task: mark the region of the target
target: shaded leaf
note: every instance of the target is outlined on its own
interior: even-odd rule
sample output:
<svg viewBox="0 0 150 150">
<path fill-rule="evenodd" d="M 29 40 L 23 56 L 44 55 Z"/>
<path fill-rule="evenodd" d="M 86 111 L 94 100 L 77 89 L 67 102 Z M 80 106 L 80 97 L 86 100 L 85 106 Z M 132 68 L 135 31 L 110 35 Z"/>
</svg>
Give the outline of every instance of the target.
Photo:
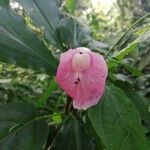
<svg viewBox="0 0 150 150">
<path fill-rule="evenodd" d="M 58 63 L 56 59 L 53 56 L 47 49 L 43 43 L 38 39 L 36 34 L 31 32 L 26 26 L 24 20 L 11 9 L 9 5 L 9 1 L 1 0 L 0 3 L 0 8 L 1 6 L 0 13 L 0 61 L 8 62 L 10 63 L 14 63 L 20 66 L 25 67 L 32 68 L 38 70 L 42 70 L 53 75 L 55 74 L 56 68 Z"/>
<path fill-rule="evenodd" d="M 9 103 L 0 107 L 0 149 L 3 150 L 8 150 L 12 149 L 13 150 L 40 150 L 43 148 L 47 138 L 48 132 L 48 128 L 47 124 L 43 121 L 38 121 L 34 120 L 35 118 L 38 114 L 38 112 L 35 107 L 26 103 Z"/>
<path fill-rule="evenodd" d="M 149 110 L 150 104 L 146 99 L 133 90 L 133 89 L 128 83 L 119 81 L 116 81 L 115 84 L 124 90 L 124 91 L 129 98 L 133 101 L 141 116 L 141 118 L 143 121 L 144 125 L 148 127 L 150 131 L 150 114 Z"/>
<path fill-rule="evenodd" d="M 135 107 L 131 101 L 125 94 L 122 90 L 114 86 L 108 86 L 106 90 L 103 98 L 101 102 L 97 105 L 88 110 L 88 115 L 91 122 L 97 134 L 102 140 L 102 141 L 108 150 L 134 150 L 132 149 L 141 150 L 149 150 L 149 147 L 146 138 L 144 134 L 144 131 L 141 124 L 141 120 L 138 112 Z"/>
<path fill-rule="evenodd" d="M 59 26 L 60 22 L 60 21 L 63 17 L 59 9 L 59 1 L 57 0 L 43 0 L 45 1 L 37 0 L 16 0 L 25 10 L 28 16 L 30 16 L 35 26 L 39 27 L 39 28 L 43 27 L 44 29 L 45 36 L 49 42 L 55 46 L 56 47 L 61 49 L 62 47 L 60 39 L 58 30 L 57 30 Z"/>
<path fill-rule="evenodd" d="M 94 50 L 101 53 L 101 54 L 105 54 L 107 51 L 105 50 L 108 50 L 109 46 L 105 43 L 100 42 L 100 41 L 93 40 L 89 42 L 87 47 L 92 50 Z"/>
<path fill-rule="evenodd" d="M 143 75 L 143 73 L 139 70 L 133 66 L 123 63 L 121 63 L 122 66 L 133 75 L 138 76 L 138 77 Z"/>
<path fill-rule="evenodd" d="M 87 134 L 83 125 L 80 121 L 75 118 L 69 117 L 70 118 L 66 119 L 60 131 L 56 137 L 52 144 L 51 150 L 83 150 L 93 150 L 91 141 Z"/>
<path fill-rule="evenodd" d="M 125 48 L 116 54 L 110 59 L 109 59 L 107 63 L 109 68 L 112 70 L 118 66 L 118 64 L 121 64 L 123 59 L 130 53 L 134 50 L 136 50 L 134 49 L 138 46 L 138 42 L 134 42 L 136 41 L 133 42 L 130 44 Z"/>
<path fill-rule="evenodd" d="M 144 56 L 143 58 L 142 56 L 142 61 L 141 59 L 137 65 L 137 68 L 140 70 L 142 70 L 147 66 L 150 64 L 150 51 L 148 51 Z"/>
<path fill-rule="evenodd" d="M 37 103 L 37 107 L 43 107 L 45 105 L 48 98 L 52 93 L 53 91 L 57 89 L 58 85 L 56 84 L 55 79 L 52 79 L 50 83 L 50 85 L 47 89 L 41 96 L 37 102 L 36 105 Z"/>
<path fill-rule="evenodd" d="M 130 65 L 126 63 L 118 61 L 117 59 L 110 59 L 108 62 L 108 67 L 110 70 L 114 70 L 117 69 L 118 66 L 122 66 L 122 67 L 133 75 L 138 77 L 143 75 L 143 73 L 139 70 L 133 66 Z"/>
<path fill-rule="evenodd" d="M 63 44 L 64 48 L 65 46 L 67 51 L 70 48 L 75 48 L 80 47 L 87 46 L 87 45 L 91 40 L 90 31 L 85 27 L 73 18 L 72 17 L 68 17 L 61 20 L 60 28 L 60 32 L 61 40 Z"/>
<path fill-rule="evenodd" d="M 105 147 L 100 138 L 96 133 L 96 132 L 93 127 L 91 123 L 87 114 L 86 115 L 86 120 L 85 125 L 89 134 L 92 139 L 92 140 L 95 144 L 95 149 L 93 150 L 104 150 L 105 148 Z"/>
</svg>

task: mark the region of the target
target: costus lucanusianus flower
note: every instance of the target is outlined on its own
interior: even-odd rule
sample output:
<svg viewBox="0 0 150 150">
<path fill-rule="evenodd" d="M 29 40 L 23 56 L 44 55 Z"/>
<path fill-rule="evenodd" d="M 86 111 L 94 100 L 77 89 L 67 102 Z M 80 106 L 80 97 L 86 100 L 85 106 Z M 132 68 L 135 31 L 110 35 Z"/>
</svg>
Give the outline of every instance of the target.
<svg viewBox="0 0 150 150">
<path fill-rule="evenodd" d="M 82 109 L 84 110 L 94 105 L 96 105 L 101 98 L 104 92 L 105 87 L 105 83 L 107 76 L 107 66 L 105 61 L 102 55 L 99 54 L 91 51 L 90 49 L 82 47 L 80 47 L 75 49 L 71 49 L 61 54 L 60 61 L 57 72 L 56 79 L 57 82 L 72 99 L 73 101 L 73 107 L 77 109 Z"/>
</svg>

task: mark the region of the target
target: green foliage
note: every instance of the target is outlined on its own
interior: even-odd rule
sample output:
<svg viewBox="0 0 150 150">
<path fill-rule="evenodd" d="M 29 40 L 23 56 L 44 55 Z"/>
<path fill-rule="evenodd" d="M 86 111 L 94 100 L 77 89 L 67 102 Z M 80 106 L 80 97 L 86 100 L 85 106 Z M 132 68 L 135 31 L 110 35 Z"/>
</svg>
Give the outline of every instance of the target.
<svg viewBox="0 0 150 150">
<path fill-rule="evenodd" d="M 40 121 L 36 120 L 37 115 L 38 117 L 38 112 L 36 108 L 33 106 L 26 103 L 8 103 L 10 104 L 6 104 L 0 107 L 0 149 L 3 150 L 9 150 L 13 148 L 13 149 L 18 150 L 28 150 L 30 149 L 41 150 L 45 144 L 45 142 L 47 138 L 48 132 L 48 128 L 47 124 L 43 121 Z M 17 141 L 17 145 L 16 143 Z"/>
<path fill-rule="evenodd" d="M 137 42 L 134 42 L 132 43 L 127 47 L 124 49 L 120 51 L 119 50 L 119 54 L 118 52 L 114 57 L 116 59 L 120 61 L 122 61 L 124 58 L 126 56 L 130 53 L 135 49 L 137 48 L 138 44 Z"/>
<path fill-rule="evenodd" d="M 68 117 L 64 122 L 62 128 L 54 140 L 52 144 L 52 150 L 61 150 L 59 149 L 68 150 L 93 150 L 93 147 L 92 142 L 87 134 L 87 131 L 86 133 L 85 128 L 82 122 L 81 122 L 75 118 L 71 117 Z"/>
<path fill-rule="evenodd" d="M 42 73 L 38 73 L 30 69 L 24 69 L 20 67 L 16 67 L 15 65 L 6 64 L 2 63 L 0 65 L 0 104 L 4 104 L 10 102 L 21 102 L 36 103 L 39 98 L 43 92 L 44 91 L 46 91 L 49 85 L 49 81 L 52 79 L 46 74 Z"/>
<path fill-rule="evenodd" d="M 60 28 L 60 32 L 61 40 L 63 44 L 66 48 L 67 51 L 70 48 L 76 48 L 80 46 L 86 46 L 91 40 L 90 34 L 89 30 L 84 27 L 74 19 L 71 17 L 70 17 L 63 19 L 61 22 Z"/>
<path fill-rule="evenodd" d="M 137 12 L 134 8 L 132 13 L 126 17 L 126 10 L 132 10 L 133 2 L 117 1 L 111 10 L 106 15 L 100 10 L 98 13 L 94 8 L 86 10 L 86 7 L 90 2 L 86 0 L 81 1 L 75 0 L 65 0 L 62 6 L 62 0 L 16 0 L 19 4 L 19 8 L 16 9 L 9 5 L 9 0 L 0 0 L 0 61 L 16 65 L 4 64 L 0 64 L 0 105 L 0 150 L 46 150 L 50 149 L 55 150 L 97 150 L 101 149 L 112 150 L 149 150 L 147 139 L 150 139 L 150 104 L 148 100 L 140 95 L 149 96 L 149 84 L 148 80 L 149 76 L 149 27 L 149 14 L 141 13 L 143 17 L 139 19 L 139 16 L 133 15 Z M 105 56 L 109 69 L 109 74 L 105 93 L 100 103 L 84 112 L 73 109 L 69 98 L 58 86 L 55 81 L 55 76 L 58 64 L 58 59 L 61 53 L 69 49 L 84 46 Z M 87 19 L 82 22 L 78 17 L 83 17 Z M 25 67 L 30 69 L 23 69 L 17 66 Z M 121 15 L 115 14 L 120 11 Z M 90 23 L 88 28 L 86 22 Z M 31 69 L 39 71 L 37 73 Z M 120 7 L 118 12 L 117 5 Z M 107 43 L 100 42 L 99 40 L 106 42 Z M 112 83 L 117 86 L 111 86 Z M 20 6 L 23 9 L 19 10 Z"/>
<path fill-rule="evenodd" d="M 115 84 L 124 90 L 124 91 L 128 97 L 132 100 L 139 112 L 141 116 L 142 121 L 144 125 L 148 130 L 147 132 L 150 133 L 150 110 L 149 112 L 150 103 L 147 99 L 143 97 L 134 91 L 132 87 L 128 83 L 119 81 L 116 81 Z"/>
<path fill-rule="evenodd" d="M 85 29 L 79 22 L 72 18 L 64 18 L 62 14 L 58 8 L 58 2 L 54 0 L 41 2 L 40 0 L 35 1 L 31 0 L 18 0 L 19 4 L 24 8 L 23 12 L 23 16 L 20 16 L 14 11 L 10 8 L 9 1 L 1 0 L 0 5 L 2 6 L 0 18 L 0 28 L 1 26 L 0 35 L 1 40 L 0 47 L 1 52 L 0 55 L 0 60 L 6 62 L 14 63 L 20 66 L 31 68 L 42 71 L 45 71 L 53 76 L 56 72 L 56 69 L 58 64 L 58 60 L 53 56 L 52 51 L 48 51 L 48 48 L 53 47 L 48 44 L 51 44 L 57 48 L 61 50 L 65 49 L 66 50 L 72 47 L 86 46 L 92 39 L 89 30 Z"/>
<path fill-rule="evenodd" d="M 37 70 L 43 70 L 51 74 L 55 73 L 58 62 L 53 56 L 51 52 L 48 52 L 48 51 L 42 42 L 36 37 L 35 33 L 33 33 L 26 27 L 25 23 L 22 18 L 13 12 L 9 5 L 9 4 L 10 3 L 5 1 L 5 4 L 3 4 L 3 0 L 0 3 L 3 7 L 0 10 L 0 60 L 6 62 L 14 63 L 21 66 L 26 67 L 33 68 Z"/>
<path fill-rule="evenodd" d="M 76 0 L 66 0 L 66 4 L 65 5 L 66 7 L 68 12 L 72 14 L 74 14 L 76 5 Z"/>
<path fill-rule="evenodd" d="M 53 44 L 54 46 L 58 48 L 62 48 L 61 42 L 60 39 L 58 30 L 59 24 L 60 21 L 63 17 L 61 13 L 58 8 L 59 4 L 57 0 L 45 0 L 44 2 L 40 0 L 17 0 L 25 10 L 25 11 L 30 18 L 32 19 L 33 23 L 36 27 L 43 28 L 45 37 L 48 41 L 48 42 Z"/>
<path fill-rule="evenodd" d="M 39 99 L 36 104 L 37 104 L 37 107 L 41 107 L 44 106 L 48 98 L 53 91 L 57 89 L 57 85 L 54 79 L 52 79 L 50 83 L 50 85 L 47 89 L 42 95 Z"/>
<path fill-rule="evenodd" d="M 131 101 L 125 94 L 122 90 L 114 86 L 110 86 L 106 88 L 106 90 L 105 95 L 99 104 L 89 109 L 88 112 L 89 119 L 91 122 L 97 134 L 102 140 L 102 141 L 106 147 L 106 149 L 113 150 L 119 149 L 124 150 L 128 149 L 129 150 L 137 149 L 138 150 L 148 150 L 149 148 L 146 138 L 144 134 L 144 131 L 141 124 L 141 120 L 139 114 L 137 110 Z"/>
</svg>

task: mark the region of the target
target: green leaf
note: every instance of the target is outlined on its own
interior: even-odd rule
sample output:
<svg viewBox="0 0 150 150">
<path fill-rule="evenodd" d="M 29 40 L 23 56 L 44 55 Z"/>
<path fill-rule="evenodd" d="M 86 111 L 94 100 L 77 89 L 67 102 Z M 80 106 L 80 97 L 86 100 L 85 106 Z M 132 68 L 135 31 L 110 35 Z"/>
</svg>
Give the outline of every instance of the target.
<svg viewBox="0 0 150 150">
<path fill-rule="evenodd" d="M 67 118 L 63 124 L 63 125 L 60 131 L 54 140 L 52 144 L 51 150 L 83 150 L 93 150 L 91 141 L 87 134 L 83 125 L 80 121 L 75 118 L 70 117 L 68 118 Z"/>
<path fill-rule="evenodd" d="M 89 42 L 87 47 L 92 50 L 93 50 L 102 54 L 105 54 L 107 51 L 109 47 L 106 43 L 99 42 L 101 41 L 99 41 L 93 40 Z"/>
<path fill-rule="evenodd" d="M 57 89 L 58 85 L 56 83 L 55 79 L 52 79 L 50 83 L 50 85 L 47 89 L 41 96 L 37 102 L 36 105 L 37 103 L 37 107 L 43 107 L 45 105 L 48 98 L 52 93 L 53 91 Z"/>
<path fill-rule="evenodd" d="M 122 61 L 124 58 L 126 56 L 134 50 L 136 49 L 139 43 L 134 41 L 135 42 L 133 42 L 130 44 L 125 48 L 115 55 L 114 58 L 120 61 Z"/>
<path fill-rule="evenodd" d="M 38 114 L 38 112 L 35 107 L 29 104 L 25 103 L 8 103 L 0 107 L 0 149 L 3 150 L 8 150 L 12 149 L 17 150 L 41 150 L 44 146 L 47 138 L 48 132 L 48 128 L 47 124 L 43 121 L 36 121 L 35 118 Z"/>
<path fill-rule="evenodd" d="M 39 28 L 44 28 L 45 37 L 48 39 L 49 43 L 53 44 L 56 47 L 61 50 L 67 50 L 70 48 L 74 48 L 83 46 L 87 47 L 88 43 L 92 41 L 91 34 L 89 30 L 86 26 L 82 24 L 74 18 L 70 17 L 64 17 L 64 16 L 59 9 L 59 1 L 57 0 L 43 0 L 45 1 L 37 0 L 17 0 L 25 10 L 27 14 L 32 20 L 35 26 Z M 66 3 L 67 6 L 70 11 L 74 11 L 75 7 L 76 0 L 67 0 Z"/>
<path fill-rule="evenodd" d="M 97 136 L 96 132 L 93 127 L 91 123 L 87 114 L 86 113 L 86 118 L 85 125 L 89 134 L 89 135 L 92 139 L 95 144 L 95 146 L 94 150 L 105 150 L 105 147 L 98 135 Z"/>
<path fill-rule="evenodd" d="M 63 44 L 64 47 L 66 47 L 66 50 L 70 48 L 74 48 L 81 47 L 89 45 L 88 44 L 91 40 L 91 38 L 90 31 L 80 23 L 78 21 L 71 17 L 68 17 L 61 20 L 60 28 L 59 31 L 60 29 L 60 34 L 61 40 Z"/>
<path fill-rule="evenodd" d="M 52 121 L 56 124 L 61 124 L 62 122 L 62 118 L 60 114 L 54 113 L 53 114 Z"/>
<path fill-rule="evenodd" d="M 60 22 L 60 21 L 63 17 L 59 9 L 59 1 L 57 0 L 43 0 L 45 1 L 37 0 L 16 0 L 25 10 L 27 14 L 32 20 L 35 26 L 39 27 L 40 28 L 44 28 L 44 32 L 45 36 L 49 42 L 50 43 L 54 45 L 56 47 L 60 49 L 62 48 L 62 47 L 61 43 L 58 29 Z"/>
<path fill-rule="evenodd" d="M 133 66 L 132 66 L 128 64 L 122 63 L 121 65 L 128 71 L 131 73 L 133 74 L 131 75 L 134 75 L 138 77 L 143 75 L 143 73 L 139 70 Z"/>
<path fill-rule="evenodd" d="M 23 67 L 33 68 L 33 69 L 45 71 L 50 74 L 53 75 L 55 74 L 58 63 L 58 62 L 51 52 L 49 52 L 43 43 L 40 39 L 38 39 L 36 34 L 31 32 L 26 26 L 26 25 L 23 19 L 12 10 L 9 5 L 9 1 L 1 0 L 0 3 L 0 54 L 0 61 L 8 62 L 9 63 L 13 63 Z"/>
<path fill-rule="evenodd" d="M 115 59 L 110 59 L 108 62 L 108 67 L 111 71 L 112 70 L 116 69 L 118 65 L 123 67 L 123 68 L 129 72 L 133 75 L 138 77 L 143 75 L 143 73 L 139 70 L 133 66 L 130 65 L 123 62 L 119 61 Z"/>
<path fill-rule="evenodd" d="M 138 69 L 140 70 L 144 70 L 145 67 L 149 65 L 150 65 L 150 52 L 148 49 L 148 52 L 144 54 L 144 55 L 140 61 L 139 62 L 137 66 Z M 148 47 L 149 49 L 149 46 Z"/>
<path fill-rule="evenodd" d="M 76 5 L 76 0 L 66 0 L 65 7 L 67 8 L 68 12 L 71 12 L 69 13 L 74 14 L 75 9 Z"/>
<path fill-rule="evenodd" d="M 116 81 L 115 84 L 121 88 L 122 89 L 123 89 L 127 96 L 132 100 L 139 112 L 141 116 L 141 118 L 143 121 L 144 125 L 148 127 L 150 132 L 150 114 L 149 110 L 150 104 L 146 99 L 134 91 L 132 87 L 127 83 L 126 82 Z"/>
<path fill-rule="evenodd" d="M 125 48 L 116 54 L 110 59 L 109 59 L 107 63 L 109 68 L 112 70 L 118 66 L 118 64 L 122 63 L 122 60 L 130 53 L 134 50 L 135 50 L 135 49 L 138 45 L 138 43 L 139 42 L 135 41 L 130 44 Z"/>
<path fill-rule="evenodd" d="M 95 106 L 88 110 L 88 115 L 91 122 L 97 134 L 101 139 L 104 144 L 108 150 L 134 150 L 132 149 L 141 150 L 149 150 L 149 147 L 146 138 L 144 134 L 144 131 L 141 124 L 141 120 L 139 114 L 137 110 L 130 99 L 128 98 L 122 90 L 114 86 L 108 86 L 106 90 L 103 98 L 99 104 Z"/>
</svg>

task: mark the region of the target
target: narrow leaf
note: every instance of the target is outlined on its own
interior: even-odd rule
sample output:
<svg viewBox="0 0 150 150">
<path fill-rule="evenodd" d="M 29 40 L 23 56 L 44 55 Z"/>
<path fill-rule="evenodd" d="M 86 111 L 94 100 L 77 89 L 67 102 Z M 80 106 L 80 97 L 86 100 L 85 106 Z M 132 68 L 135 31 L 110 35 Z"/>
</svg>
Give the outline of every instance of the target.
<svg viewBox="0 0 150 150">
<path fill-rule="evenodd" d="M 134 50 L 135 50 L 138 45 L 138 42 L 133 42 L 130 44 L 125 48 L 115 55 L 114 58 L 115 58 L 120 61 L 122 61 L 125 57 L 126 56 Z"/>
</svg>

